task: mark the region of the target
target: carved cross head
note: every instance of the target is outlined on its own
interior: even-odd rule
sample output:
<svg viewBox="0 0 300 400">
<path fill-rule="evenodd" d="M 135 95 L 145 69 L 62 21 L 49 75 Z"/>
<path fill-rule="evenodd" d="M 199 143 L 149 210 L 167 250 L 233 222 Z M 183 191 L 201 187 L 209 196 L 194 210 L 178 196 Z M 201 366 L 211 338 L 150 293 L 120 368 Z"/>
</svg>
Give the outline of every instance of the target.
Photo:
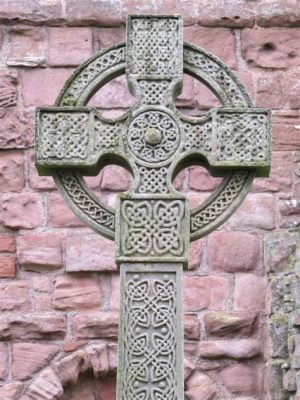
<svg viewBox="0 0 300 400">
<path fill-rule="evenodd" d="M 244 88 L 238 80 L 220 60 L 202 49 L 183 43 L 182 20 L 180 16 L 155 16 L 131 15 L 128 19 L 126 44 L 116 45 L 97 54 L 77 69 L 66 83 L 59 96 L 55 107 L 38 109 L 36 117 L 36 167 L 41 175 L 52 175 L 69 205 L 79 217 L 99 233 L 116 241 L 116 258 L 118 263 L 129 262 L 173 262 L 187 264 L 187 253 L 189 241 L 205 235 L 215 229 L 231 215 L 245 197 L 255 176 L 267 176 L 270 168 L 270 115 L 268 110 L 254 108 Z M 103 166 L 111 163 L 121 164 L 129 169 L 134 177 L 133 184 L 129 191 L 119 196 L 115 211 L 104 205 L 86 185 L 82 176 L 97 174 Z M 205 165 L 213 176 L 223 177 L 222 183 L 206 202 L 191 210 L 185 196 L 174 189 L 172 179 L 183 168 L 192 164 Z M 94 108 L 84 107 L 92 95 L 106 83 L 125 72 L 129 89 L 136 101 L 127 114 L 117 119 L 106 119 Z M 203 117 L 192 117 L 181 114 L 174 105 L 174 99 L 181 93 L 184 72 L 201 81 L 215 93 L 222 103 L 222 107 L 212 109 Z"/>
</svg>

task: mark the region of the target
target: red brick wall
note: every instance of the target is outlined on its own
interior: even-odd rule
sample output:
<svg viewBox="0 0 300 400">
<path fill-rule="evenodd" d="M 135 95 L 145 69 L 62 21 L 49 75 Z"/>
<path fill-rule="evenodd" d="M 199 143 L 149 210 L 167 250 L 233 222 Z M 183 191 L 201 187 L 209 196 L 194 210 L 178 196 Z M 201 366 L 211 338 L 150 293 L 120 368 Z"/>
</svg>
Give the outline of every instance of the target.
<svg viewBox="0 0 300 400">
<path fill-rule="evenodd" d="M 53 105 L 59 91 L 76 66 L 96 52 L 125 38 L 124 25 L 127 13 L 179 13 L 184 16 L 185 40 L 211 51 L 231 67 L 247 88 L 258 107 L 272 108 L 273 114 L 273 159 L 270 179 L 258 179 L 240 209 L 217 231 L 190 246 L 190 271 L 185 274 L 185 364 L 187 400 L 242 399 L 283 399 L 287 391 L 292 395 L 297 392 L 294 372 L 283 366 L 292 352 L 277 355 L 269 323 L 273 308 L 272 302 L 277 301 L 272 283 L 273 275 L 288 257 L 294 257 L 296 246 L 290 246 L 284 236 L 300 224 L 300 116 L 300 3 L 296 0 L 226 0 L 222 1 L 206 0 L 135 0 L 1 0 L 0 6 L 0 277 L 0 399 L 10 400 L 23 399 L 113 400 L 114 396 L 118 303 L 118 276 L 115 265 L 113 243 L 96 235 L 72 214 L 56 190 L 52 178 L 38 176 L 33 165 L 33 119 L 36 106 Z M 200 167 L 192 167 L 177 178 L 175 187 L 189 195 L 193 207 L 204 199 L 218 184 Z M 131 182 L 128 173 L 118 167 L 108 167 L 99 176 L 88 179 L 89 185 L 111 206 L 117 192 L 126 189 Z M 122 79 L 118 78 L 95 95 L 93 103 L 107 115 L 116 115 L 130 106 L 132 100 Z M 217 99 L 203 86 L 187 76 L 184 91 L 177 103 L 184 113 L 199 114 L 218 104 Z M 272 361 L 283 371 L 274 378 Z M 278 235 L 283 238 L 280 246 L 271 246 Z M 274 379 L 280 383 L 274 390 Z"/>
</svg>

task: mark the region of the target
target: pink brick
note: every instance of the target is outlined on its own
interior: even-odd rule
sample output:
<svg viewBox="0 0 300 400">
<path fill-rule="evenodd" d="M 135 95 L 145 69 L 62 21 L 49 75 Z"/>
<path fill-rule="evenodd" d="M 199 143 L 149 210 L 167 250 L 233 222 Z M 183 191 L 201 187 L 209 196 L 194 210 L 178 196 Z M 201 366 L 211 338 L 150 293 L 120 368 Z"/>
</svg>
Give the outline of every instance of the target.
<svg viewBox="0 0 300 400">
<path fill-rule="evenodd" d="M 231 366 L 226 367 L 220 372 L 218 376 L 229 392 L 246 396 L 247 395 L 255 395 L 259 390 L 259 380 L 257 368 L 255 368 L 242 364 L 236 364 Z"/>
<path fill-rule="evenodd" d="M 9 311 L 14 311 L 27 310 L 30 308 L 29 291 L 28 285 L 26 281 L 21 280 L 15 281 L 4 282 L 0 282 L 0 312 Z"/>
<path fill-rule="evenodd" d="M 86 233 L 78 235 L 73 235 L 66 238 L 66 267 L 67 271 L 112 271 L 116 270 L 115 257 L 115 247 L 114 242 L 93 233 Z"/>
<path fill-rule="evenodd" d="M 92 309 L 100 306 L 101 298 L 101 292 L 98 278 L 95 278 L 87 276 L 72 276 L 69 275 L 57 277 L 54 284 L 53 303 L 53 307 L 60 310 L 75 310 Z"/>
<path fill-rule="evenodd" d="M 247 271 L 255 269 L 258 265 L 261 257 L 260 244 L 257 236 L 243 232 L 214 232 L 208 236 L 208 261 L 211 268 L 217 270 L 228 272 Z"/>
<path fill-rule="evenodd" d="M 11 256 L 6 256 L 0 255 L 0 278 L 14 278 L 16 273 L 16 258 Z"/>
<path fill-rule="evenodd" d="M 193 44 L 202 48 L 212 53 L 218 57 L 227 65 L 231 68 L 237 69 L 237 63 L 235 55 L 235 40 L 233 32 L 231 30 L 223 29 L 211 28 L 207 28 L 189 27 L 184 30 L 184 40 L 189 43 Z"/>
<path fill-rule="evenodd" d="M 300 9 L 298 5 L 297 0 L 266 0 L 258 3 L 257 8 L 257 23 L 262 26 L 267 27 L 271 26 L 276 26 L 299 27 L 300 19 Z"/>
<path fill-rule="evenodd" d="M 267 306 L 266 301 L 268 290 L 268 279 L 265 277 L 259 276 L 252 274 L 249 273 L 245 274 L 237 274 L 235 279 L 234 300 L 234 310 L 244 310 L 246 309 L 258 311 L 265 311 Z"/>
<path fill-rule="evenodd" d="M 42 368 L 48 364 L 53 357 L 57 354 L 59 350 L 59 346 L 54 344 L 25 343 L 15 343 L 12 347 L 12 373 L 13 379 L 20 380 L 26 380 L 32 378 L 32 376 Z"/>
<path fill-rule="evenodd" d="M 14 235 L 10 234 L 7 234 L 3 233 L 4 234 L 0 234 L 0 253 L 2 252 L 6 252 L 10 253 L 15 252 L 16 248 L 16 244 Z"/>
<path fill-rule="evenodd" d="M 56 187 L 55 183 L 52 177 L 50 176 L 39 176 L 36 168 L 34 164 L 34 151 L 30 151 L 28 155 L 29 165 L 29 182 L 30 186 L 32 189 L 43 190 L 48 190 L 55 189 Z"/>
<path fill-rule="evenodd" d="M 60 234 L 51 232 L 47 233 L 42 232 L 40 233 L 35 233 L 19 236 L 17 240 L 17 251 L 19 263 L 24 269 L 34 271 L 39 271 L 47 269 L 56 269 L 61 268 L 63 264 L 62 255 L 62 239 Z"/>
<path fill-rule="evenodd" d="M 84 225 L 76 216 L 73 212 L 67 205 L 65 201 L 59 192 L 54 192 L 49 195 L 48 202 L 48 225 L 55 227 L 75 227 Z"/>
<path fill-rule="evenodd" d="M 51 2 L 42 0 L 28 0 L 25 2 L 22 0 L 14 0 L 13 2 L 9 0 L 3 0 L 0 4 L 0 22 L 21 21 L 28 22 L 28 20 L 34 23 L 43 22 L 47 21 L 48 23 L 60 21 L 61 17 L 61 2 L 58 0 L 51 0 Z"/>
<path fill-rule="evenodd" d="M 105 28 L 97 28 L 96 33 L 97 45 L 98 49 L 103 50 L 114 45 L 118 43 L 124 42 L 126 39 L 126 31 L 124 27 L 109 27 Z"/>
<path fill-rule="evenodd" d="M 34 193 L 30 193 L 12 194 L 4 194 L 2 200 L 2 214 L 3 222 L 5 226 L 13 229 L 20 229 L 25 228 L 30 229 L 35 228 L 42 225 L 43 221 L 44 215 L 41 199 L 39 195 Z"/>
<path fill-rule="evenodd" d="M 246 229 L 263 229 L 270 230 L 275 228 L 275 204 L 273 195 L 269 194 L 249 194 L 246 198 L 242 204 L 237 210 L 230 218 L 226 224 L 226 227 L 233 229 L 245 230 Z"/>
<path fill-rule="evenodd" d="M 21 191 L 24 187 L 25 183 L 24 178 L 24 161 L 22 152 L 12 151 L 0 151 L 0 192 L 17 192 Z"/>
<path fill-rule="evenodd" d="M 275 72 L 271 73 L 264 73 L 257 76 L 256 81 L 256 107 L 265 107 L 275 109 L 279 109 L 283 108 L 287 104 L 288 100 L 287 96 L 284 90 L 284 83 L 283 76 L 281 72 Z"/>
<path fill-rule="evenodd" d="M 4 343 L 0 343 L 0 379 L 2 380 L 6 378 L 8 371 L 9 366 L 8 365 L 8 357 L 9 357 L 8 353 L 8 349 L 6 344 Z M 1 391 L 0 394 L 1 396 Z"/>
<path fill-rule="evenodd" d="M 53 106 L 54 103 L 67 78 L 69 78 L 73 70 L 61 68 L 53 69 L 38 69 L 30 69 L 22 71 L 22 78 L 23 98 L 25 106 Z"/>
<path fill-rule="evenodd" d="M 272 160 L 270 176 L 269 178 L 263 178 L 255 179 L 253 186 L 253 191 L 270 191 L 275 192 L 279 191 L 288 192 L 291 190 L 292 182 L 292 153 L 288 152 L 277 152 L 273 151 L 272 154 Z"/>
<path fill-rule="evenodd" d="M 102 178 L 101 185 L 101 189 L 104 190 L 121 191 L 125 191 L 130 187 L 131 181 L 131 177 L 128 171 L 127 171 L 123 168 L 115 165 L 111 165 L 104 168 Z"/>
<path fill-rule="evenodd" d="M 242 54 L 250 66 L 275 69 L 295 67 L 299 65 L 300 59 L 300 50 L 299 45 L 300 35 L 300 31 L 295 29 L 282 29 L 274 28 L 272 29 L 245 29 L 242 33 L 241 37 L 242 49 Z"/>
<path fill-rule="evenodd" d="M 66 10 L 67 20 L 69 24 L 76 25 L 84 25 L 95 24 L 99 26 L 115 26 L 121 24 L 121 0 L 115 0 L 112 2 L 104 2 L 101 0 L 90 1 L 88 0 L 82 0 L 79 2 L 76 0 L 68 0 L 66 4 Z"/>
<path fill-rule="evenodd" d="M 45 31 L 43 28 L 27 26 L 18 26 L 18 25 L 11 28 L 9 32 L 9 39 L 10 49 L 7 60 L 7 64 L 11 66 L 36 66 L 41 65 L 45 63 Z"/>
<path fill-rule="evenodd" d="M 91 28 L 78 28 L 57 27 L 53 28 L 49 28 L 48 33 L 49 42 L 48 59 L 49 66 L 76 66 L 84 62 L 91 56 L 93 51 L 92 46 L 92 32 Z"/>
<path fill-rule="evenodd" d="M 210 191 L 214 190 L 220 183 L 222 179 L 219 178 L 215 178 L 211 177 L 209 173 L 205 168 L 197 166 L 194 166 L 190 168 L 189 180 L 189 186 L 190 188 L 195 190 Z"/>
<path fill-rule="evenodd" d="M 184 301 L 185 311 L 199 311 L 204 309 L 217 310 L 223 310 L 229 293 L 229 284 L 227 279 L 223 277 L 219 276 L 185 276 L 184 281 Z"/>
</svg>

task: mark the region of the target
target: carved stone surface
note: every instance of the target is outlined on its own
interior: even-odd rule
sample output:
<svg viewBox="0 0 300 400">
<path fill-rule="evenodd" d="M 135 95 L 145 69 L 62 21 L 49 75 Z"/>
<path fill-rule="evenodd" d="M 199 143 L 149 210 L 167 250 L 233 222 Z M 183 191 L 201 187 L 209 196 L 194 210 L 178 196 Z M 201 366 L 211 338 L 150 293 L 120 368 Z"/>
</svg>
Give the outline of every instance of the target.
<svg viewBox="0 0 300 400">
<path fill-rule="evenodd" d="M 69 205 L 79 217 L 99 233 L 116 241 L 116 259 L 121 269 L 121 308 L 119 333 L 118 400 L 183 400 L 182 307 L 182 268 L 187 265 L 188 242 L 205 235 L 215 229 L 229 217 L 240 204 L 249 190 L 254 176 L 267 176 L 270 165 L 270 116 L 267 110 L 253 108 L 250 99 L 242 86 L 224 64 L 207 52 L 182 42 L 182 19 L 178 16 L 153 16 L 133 15 L 128 18 L 127 45 L 121 44 L 97 54 L 76 70 L 61 92 L 55 107 L 39 109 L 37 113 L 36 146 L 36 165 L 40 174 L 53 175 L 57 185 Z M 193 163 L 207 166 L 212 174 L 224 178 L 218 189 L 199 207 L 190 211 L 186 197 L 175 190 L 171 182 L 179 170 Z M 110 163 L 125 165 L 131 171 L 134 178 L 131 188 L 124 194 L 119 196 L 115 211 L 103 204 L 84 182 L 83 175 L 97 174 L 102 167 Z M 106 120 L 95 109 L 84 107 L 95 92 L 107 82 L 124 73 L 125 70 L 129 88 L 136 101 L 128 113 L 117 119 Z M 209 111 L 207 115 L 195 118 L 183 115 L 175 108 L 174 100 L 182 91 L 183 70 L 206 84 L 218 97 L 224 107 Z"/>
</svg>

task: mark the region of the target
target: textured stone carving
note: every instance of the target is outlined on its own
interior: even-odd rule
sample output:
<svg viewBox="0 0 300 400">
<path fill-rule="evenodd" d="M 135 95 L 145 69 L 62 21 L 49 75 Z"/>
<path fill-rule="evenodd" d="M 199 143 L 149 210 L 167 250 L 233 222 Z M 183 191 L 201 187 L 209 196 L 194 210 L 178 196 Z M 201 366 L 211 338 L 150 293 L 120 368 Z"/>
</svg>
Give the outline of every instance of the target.
<svg viewBox="0 0 300 400">
<path fill-rule="evenodd" d="M 181 17 L 176 16 L 129 16 L 127 45 L 117 45 L 96 55 L 76 70 L 63 89 L 53 109 L 39 109 L 37 117 L 37 149 L 36 164 L 40 173 L 53 175 L 58 187 L 75 213 L 97 232 L 116 241 L 116 257 L 121 273 L 121 306 L 119 336 L 119 358 L 117 400 L 183 400 L 182 309 L 181 288 L 182 268 L 187 265 L 187 253 L 189 241 L 205 235 L 225 221 L 239 205 L 247 193 L 255 175 L 267 176 L 270 164 L 270 116 L 267 110 L 253 108 L 247 93 L 225 65 L 209 53 L 190 45 L 183 45 Z M 214 175 L 225 177 L 218 189 L 201 205 L 190 212 L 186 197 L 176 191 L 172 185 L 172 179 L 179 169 L 188 165 L 192 161 L 206 164 Z M 86 185 L 82 176 L 96 173 L 105 165 L 111 162 L 127 165 L 134 177 L 133 186 L 124 194 L 119 196 L 115 211 L 104 205 Z M 122 73 L 126 70 L 128 86 L 136 101 L 130 111 L 121 118 L 108 120 L 101 117 L 96 110 L 84 106 L 97 89 Z M 181 93 L 183 70 L 208 85 L 222 102 L 222 108 L 212 110 L 205 116 L 197 118 L 182 115 L 174 106 L 174 98 Z"/>
</svg>

